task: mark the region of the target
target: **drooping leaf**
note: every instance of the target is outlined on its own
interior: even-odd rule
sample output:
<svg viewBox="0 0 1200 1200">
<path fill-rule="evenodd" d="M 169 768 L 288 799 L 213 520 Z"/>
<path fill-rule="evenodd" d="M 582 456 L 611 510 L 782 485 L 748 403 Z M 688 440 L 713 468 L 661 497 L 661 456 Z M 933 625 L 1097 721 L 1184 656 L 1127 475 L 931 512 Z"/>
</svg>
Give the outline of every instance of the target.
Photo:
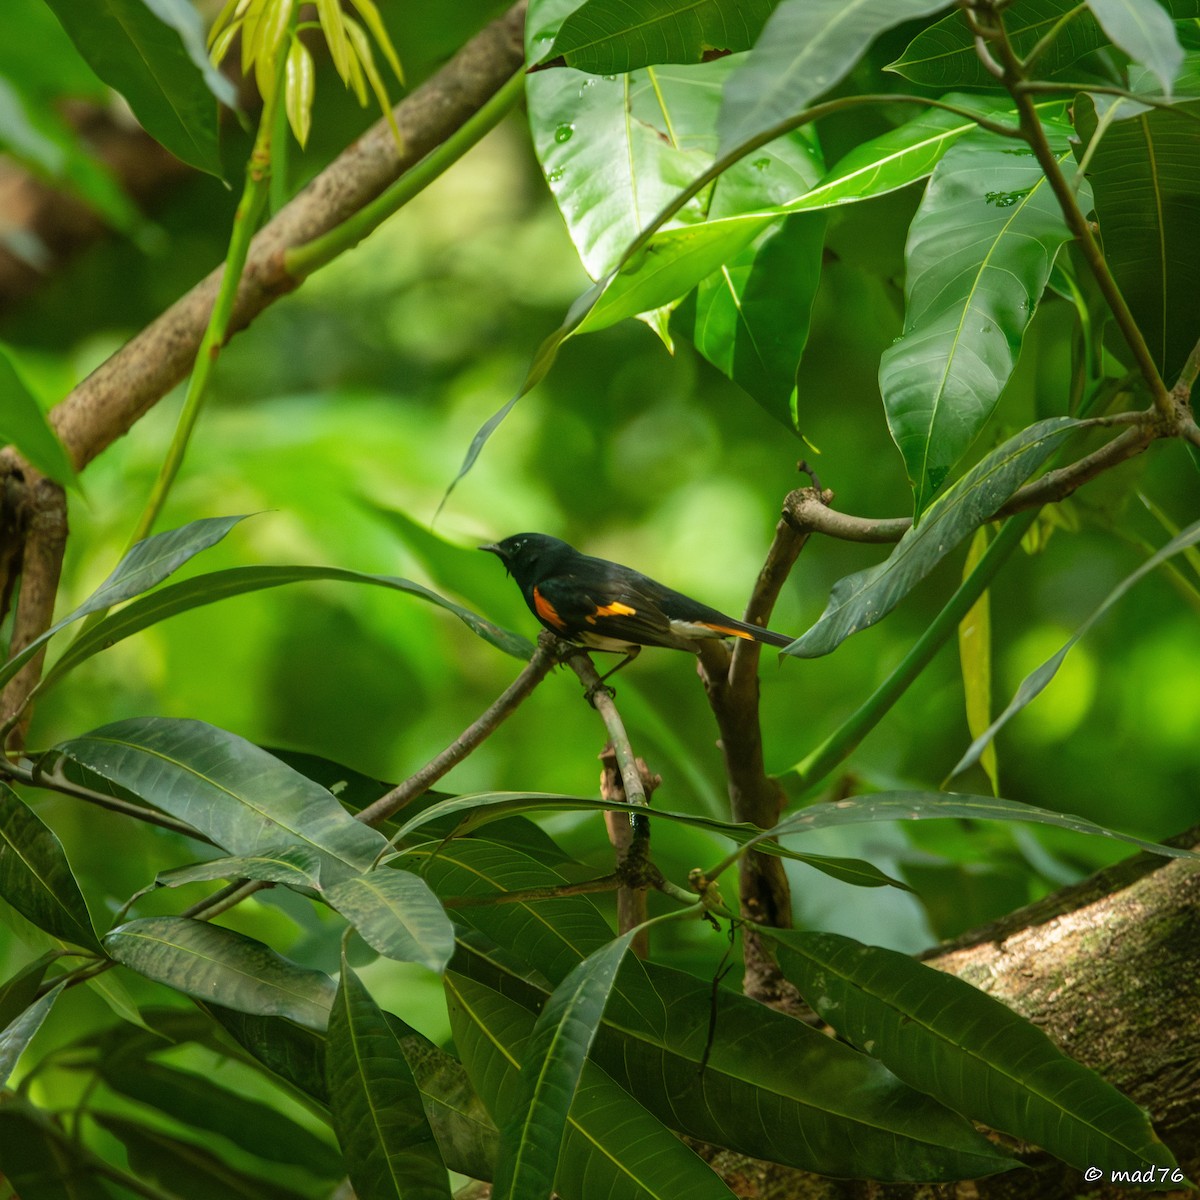
<svg viewBox="0 0 1200 1200">
<path fill-rule="evenodd" d="M 548 1196 L 553 1190 L 570 1109 L 574 1103 L 591 1046 L 620 965 L 639 929 L 631 929 L 577 965 L 553 992 L 538 1017 L 521 1058 L 520 1081 L 515 1100 L 502 1125 L 494 1185 L 495 1200 L 517 1200 L 529 1196 Z"/>
<path fill-rule="evenodd" d="M 304 1193 L 238 1169 L 221 1158 L 211 1149 L 184 1138 L 176 1137 L 160 1128 L 109 1113 L 93 1112 L 91 1117 L 126 1148 L 130 1164 L 138 1178 L 151 1181 L 183 1200 L 306 1200 Z"/>
<path fill-rule="evenodd" d="M 567 66 L 596 74 L 620 74 L 641 67 L 664 63 L 696 63 L 709 51 L 735 52 L 749 49 L 754 44 L 776 0 L 645 0 L 635 8 L 623 0 L 587 0 L 567 16 L 545 57 L 554 60 L 563 58 Z"/>
<path fill-rule="evenodd" d="M 420 963 L 435 971 L 443 970 L 454 951 L 454 930 L 445 911 L 425 881 L 410 872 L 381 866 L 363 875 L 343 879 L 329 888 L 327 894 L 329 902 L 350 921 L 368 944 L 389 958 Z"/>
<path fill-rule="evenodd" d="M 875 36 L 907 20 L 928 16 L 946 6 L 943 0 L 781 0 L 755 46 L 726 87 L 718 127 L 722 155 L 802 111 L 809 101 L 832 88 L 851 70 Z"/>
<path fill-rule="evenodd" d="M 0 1029 L 0 1089 L 6 1085 L 21 1055 L 40 1028 L 66 984 L 59 983 L 39 999 L 32 1003 L 18 1016 Z"/>
<path fill-rule="evenodd" d="M 1063 443 L 1080 424 L 1070 418 L 1051 418 L 1028 427 L 987 456 L 958 481 L 930 508 L 922 522 L 908 530 L 884 562 L 839 580 L 831 590 L 828 606 L 815 624 L 781 653 L 803 657 L 816 657 L 831 652 L 847 637 L 880 621 L 951 552 L 1003 504 Z"/>
<path fill-rule="evenodd" d="M 118 1053 L 104 1056 L 100 1061 L 100 1074 L 106 1085 L 117 1092 L 172 1117 L 196 1131 L 204 1131 L 220 1135 L 247 1152 L 267 1161 L 300 1165 L 321 1178 L 329 1180 L 341 1179 L 345 1170 L 337 1150 L 279 1110 L 249 1096 L 220 1085 L 208 1077 L 144 1056 Z"/>
<path fill-rule="evenodd" d="M 219 177 L 222 173 L 219 151 L 216 97 L 232 103 L 232 85 L 207 62 L 195 8 L 170 0 L 46 0 L 82 55 L 101 78 L 123 95 L 148 133 L 184 162 Z"/>
<path fill-rule="evenodd" d="M 18 969 L 12 976 L 0 984 L 0 1029 L 5 1028 L 19 1017 L 35 1000 L 48 968 L 61 956 L 59 951 L 49 951 Z"/>
<path fill-rule="evenodd" d="M 366 870 L 387 843 L 383 836 L 350 816 L 327 791 L 247 740 L 203 722 L 162 718 L 135 718 L 106 726 L 56 747 L 54 751 L 199 830 L 234 855 L 265 856 L 291 844 L 309 848 L 319 856 L 322 884 Z"/>
<path fill-rule="evenodd" d="M 793 399 L 798 365 L 805 346 L 822 263 L 824 224 L 819 218 L 791 217 L 771 224 L 754 242 L 699 282 L 696 293 L 673 318 L 673 326 L 687 332 L 702 355 L 753 397 L 769 413 L 793 431 L 797 425 Z"/>
<path fill-rule="evenodd" d="M 325 1031 L 318 1032 L 284 1017 L 236 1010 L 211 1001 L 200 1001 L 201 1007 L 241 1046 L 259 1063 L 281 1079 L 323 1105 L 328 1106 L 328 1095 L 325 1076 Z"/>
<path fill-rule="evenodd" d="M 976 737 L 988 727 L 991 715 L 992 671 L 990 592 L 984 593 L 959 624 L 958 639 L 960 666 L 964 688 L 965 712 L 969 732 Z M 973 537 L 963 569 L 963 579 L 967 578 L 981 559 L 988 545 L 987 527 L 981 527 Z M 992 785 L 994 794 L 999 795 L 998 769 L 995 750 L 992 745 L 982 756 L 982 766 Z"/>
<path fill-rule="evenodd" d="M 951 773 L 950 778 L 958 775 L 979 760 L 1001 728 L 1048 686 L 1072 647 L 1139 581 L 1175 555 L 1184 551 L 1200 542 L 1200 522 L 1195 522 L 1182 531 L 1113 589 L 1056 653 L 1024 678 L 1006 709 L 983 731 L 977 736 Z"/>
<path fill-rule="evenodd" d="M 101 947 L 93 928 L 87 906 L 58 838 L 10 788 L 0 782 L 0 896 L 40 929 L 54 937 L 99 952 Z"/>
<path fill-rule="evenodd" d="M 863 944 L 834 933 L 763 930 L 776 944 L 781 967 L 809 1003 L 842 1037 L 880 1061 L 906 1082 L 993 1128 L 1037 1144 L 1073 1166 L 1117 1170 L 1176 1166 L 1175 1159 L 1154 1133 L 1144 1111 L 1087 1068 L 1064 1055 L 1038 1027 L 965 982 L 893 950 Z"/>
<path fill-rule="evenodd" d="M 1088 7 L 1109 39 L 1136 63 L 1150 69 L 1158 79 L 1165 93 L 1170 96 L 1183 56 L 1183 50 L 1179 43 L 1171 17 L 1157 0 L 1087 0 Z"/>
<path fill-rule="evenodd" d="M 127 922 L 105 935 L 104 944 L 111 957 L 139 974 L 190 996 L 240 1011 L 269 1016 L 283 1016 L 315 1030 L 324 1031 L 336 987 L 326 974 L 300 966 L 278 955 L 263 943 L 222 927 L 183 917 L 148 917 Z"/>
<path fill-rule="evenodd" d="M 1036 160 L 996 135 L 983 131 L 960 140 L 939 162 L 910 230 L 906 250 L 906 309 L 903 335 L 882 356 L 879 378 L 890 430 L 903 458 L 914 493 L 915 513 L 920 516 L 988 419 L 1016 363 L 1025 330 L 1039 302 L 1058 251 L 1069 235 L 1061 210 Z M 1068 125 L 1045 125 L 1060 162 L 1070 156 Z"/>
<path fill-rule="evenodd" d="M 343 956 L 340 983 L 330 1016 L 326 1059 L 328 1090 L 334 1126 L 356 1194 L 364 1200 L 450 1200 L 448 1177 L 422 1104 L 421 1094 L 393 1029 Z"/>
<path fill-rule="evenodd" d="M 4 686 L 38 651 L 57 632 L 69 624 L 91 613 L 107 608 L 138 595 L 161 582 L 191 558 L 220 541 L 235 524 L 246 518 L 242 516 L 200 519 L 180 528 L 152 536 L 137 544 L 126 554 L 99 588 L 81 605 L 0 666 L 0 687 Z"/>
<path fill-rule="evenodd" d="M 714 1173 L 651 1113 L 638 1104 L 596 1065 L 585 1063 L 581 1082 L 568 1111 L 559 1164 L 559 1194 L 566 1200 L 587 1200 L 596 1194 L 612 1200 L 674 1200 L 680 1196 L 702 1200 L 729 1200 L 732 1193 Z M 517 1070 L 535 1024 L 535 1015 L 504 996 L 467 977 L 447 975 L 447 996 L 455 1039 L 486 1101 L 499 1113 L 512 1108 L 521 1082 Z"/>
<path fill-rule="evenodd" d="M 1200 269 L 1200 246 L 1192 235 L 1200 218 L 1200 127 L 1194 118 L 1200 115 L 1200 104 L 1188 103 L 1182 111 L 1153 109 L 1110 125 L 1091 152 L 1087 174 L 1093 188 L 1105 258 L 1143 334 L 1155 362 L 1168 386 L 1173 384 L 1200 332 L 1194 309 L 1194 282 Z M 1081 94 L 1074 105 L 1075 119 L 1084 146 L 1089 144 L 1098 127 L 1092 99 Z"/>
<path fill-rule="evenodd" d="M 378 585 L 416 596 L 451 612 L 488 643 L 515 657 L 527 659 L 534 649 L 529 641 L 412 581 L 396 577 L 371 575 L 335 567 L 287 566 L 268 565 L 231 568 L 194 577 L 142 597 L 83 632 L 47 673 L 44 686 L 48 686 L 95 653 L 172 616 L 234 596 L 293 583 L 326 580 Z"/>
<path fill-rule="evenodd" d="M 11 443 L 40 471 L 65 486 L 75 486 L 76 478 L 69 456 L 50 426 L 38 402 L 25 385 L 4 349 L 0 347 L 0 445 Z M 0 111 L 4 105 L 4 81 L 0 78 Z M 4 142 L 3 125 L 0 121 L 0 143 Z"/>
</svg>

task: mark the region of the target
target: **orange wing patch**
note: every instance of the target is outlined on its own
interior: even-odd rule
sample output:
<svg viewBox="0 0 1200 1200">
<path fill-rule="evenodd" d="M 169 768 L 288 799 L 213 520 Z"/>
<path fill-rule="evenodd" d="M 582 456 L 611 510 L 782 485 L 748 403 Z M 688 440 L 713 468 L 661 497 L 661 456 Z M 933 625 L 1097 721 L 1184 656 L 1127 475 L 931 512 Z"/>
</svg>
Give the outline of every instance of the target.
<svg viewBox="0 0 1200 1200">
<path fill-rule="evenodd" d="M 722 635 L 736 637 L 748 640 L 756 640 L 754 635 L 743 630 L 723 626 L 707 622 L 698 622 L 706 628 L 710 629 Z"/>
<path fill-rule="evenodd" d="M 625 615 L 636 615 L 637 610 L 620 602 L 614 602 L 596 608 L 593 613 L 584 618 L 589 623 L 595 625 L 597 617 Z"/>
<path fill-rule="evenodd" d="M 535 585 L 533 592 L 536 611 L 538 616 L 558 629 L 562 630 L 566 629 L 566 623 L 560 616 L 554 607 L 541 593 Z"/>
</svg>

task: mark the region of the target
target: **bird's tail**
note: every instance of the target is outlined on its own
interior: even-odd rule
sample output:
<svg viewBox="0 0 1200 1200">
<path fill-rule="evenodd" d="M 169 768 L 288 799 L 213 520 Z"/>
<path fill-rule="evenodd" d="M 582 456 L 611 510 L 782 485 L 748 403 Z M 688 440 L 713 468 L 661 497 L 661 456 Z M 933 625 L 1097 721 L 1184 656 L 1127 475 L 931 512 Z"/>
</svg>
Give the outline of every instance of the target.
<svg viewBox="0 0 1200 1200">
<path fill-rule="evenodd" d="M 754 641 L 781 648 L 790 645 L 795 639 L 760 626 L 747 623 L 730 618 L 723 618 L 720 622 L 708 621 L 702 623 L 720 634 Z"/>
</svg>

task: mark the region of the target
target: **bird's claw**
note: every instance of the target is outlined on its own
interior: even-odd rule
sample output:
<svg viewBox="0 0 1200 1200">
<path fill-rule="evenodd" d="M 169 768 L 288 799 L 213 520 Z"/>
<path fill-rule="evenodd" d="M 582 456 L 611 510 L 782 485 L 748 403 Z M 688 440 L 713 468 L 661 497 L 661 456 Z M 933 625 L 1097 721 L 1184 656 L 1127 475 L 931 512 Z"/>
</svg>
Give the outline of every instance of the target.
<svg viewBox="0 0 1200 1200">
<path fill-rule="evenodd" d="M 585 690 L 584 695 L 585 700 L 594 708 L 596 695 L 601 692 L 607 695 L 610 700 L 615 698 L 616 693 L 614 688 L 599 680 Z"/>
</svg>

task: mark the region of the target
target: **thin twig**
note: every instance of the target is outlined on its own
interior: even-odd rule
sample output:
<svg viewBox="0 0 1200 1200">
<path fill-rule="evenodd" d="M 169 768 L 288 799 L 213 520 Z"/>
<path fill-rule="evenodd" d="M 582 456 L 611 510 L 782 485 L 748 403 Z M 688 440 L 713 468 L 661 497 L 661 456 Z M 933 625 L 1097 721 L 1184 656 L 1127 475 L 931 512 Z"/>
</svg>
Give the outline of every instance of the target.
<svg viewBox="0 0 1200 1200">
<path fill-rule="evenodd" d="M 531 658 L 516 679 L 489 708 L 446 748 L 412 776 L 356 814 L 357 819 L 368 825 L 375 825 L 389 818 L 427 790 L 439 779 L 466 757 L 508 718 L 557 663 L 557 639 L 543 633 Z"/>
<path fill-rule="evenodd" d="M 600 877 L 570 884 L 548 886 L 477 896 L 453 896 L 440 900 L 444 908 L 476 907 L 515 903 L 525 903 L 568 896 L 599 893 L 617 890 L 621 885 L 621 877 L 617 872 Z"/>
</svg>

